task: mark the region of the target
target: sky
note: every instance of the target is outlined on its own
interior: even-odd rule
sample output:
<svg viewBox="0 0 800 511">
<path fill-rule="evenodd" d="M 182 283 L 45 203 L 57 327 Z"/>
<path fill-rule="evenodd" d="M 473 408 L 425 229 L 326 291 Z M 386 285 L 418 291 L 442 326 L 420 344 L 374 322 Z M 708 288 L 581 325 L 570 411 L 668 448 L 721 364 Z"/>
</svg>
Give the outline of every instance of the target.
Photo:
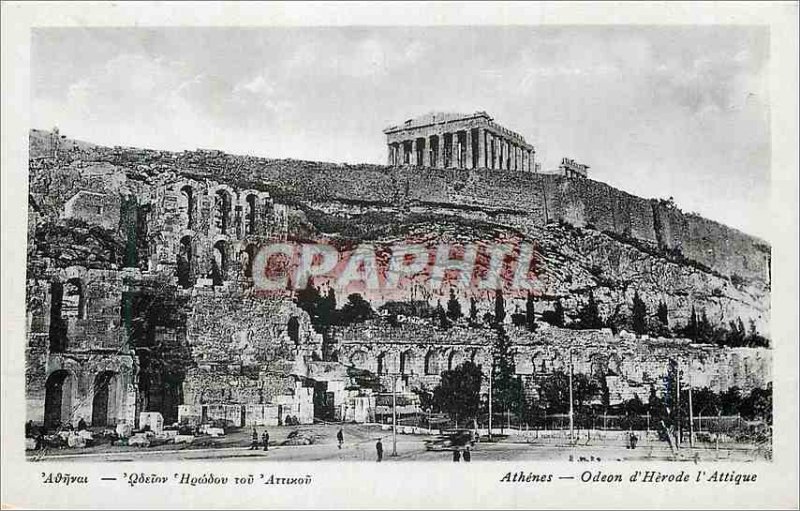
<svg viewBox="0 0 800 511">
<path fill-rule="evenodd" d="M 31 128 L 48 129 L 56 126 L 68 137 L 96 143 L 181 151 L 200 148 L 268 157 L 385 164 L 387 153 L 382 129 L 430 111 L 461 112 L 487 111 L 498 123 L 523 135 L 536 149 L 536 157 L 544 170 L 555 169 L 563 156 L 590 165 L 590 177 L 642 197 L 673 198 L 679 207 L 769 240 L 770 226 L 766 212 L 770 190 L 769 31 L 755 26 L 547 26 L 446 27 L 85 28 L 35 28 L 32 33 Z"/>
</svg>

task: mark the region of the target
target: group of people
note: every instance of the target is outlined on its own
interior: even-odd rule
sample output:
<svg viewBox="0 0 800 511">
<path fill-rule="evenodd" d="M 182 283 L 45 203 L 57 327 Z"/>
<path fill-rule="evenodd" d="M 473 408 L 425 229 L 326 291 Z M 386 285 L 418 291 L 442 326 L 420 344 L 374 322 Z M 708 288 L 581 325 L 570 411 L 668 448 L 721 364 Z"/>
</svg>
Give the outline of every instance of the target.
<svg viewBox="0 0 800 511">
<path fill-rule="evenodd" d="M 265 429 L 261 435 L 261 441 L 259 444 L 259 437 L 258 432 L 255 425 L 252 430 L 252 440 L 251 445 L 249 450 L 257 450 L 263 446 L 263 451 L 268 451 L 270 437 L 268 431 Z"/>
<path fill-rule="evenodd" d="M 462 453 L 459 447 L 454 448 L 453 453 L 453 462 L 459 462 L 463 459 L 464 462 L 471 462 L 471 454 L 469 445 L 467 445 Z"/>
</svg>

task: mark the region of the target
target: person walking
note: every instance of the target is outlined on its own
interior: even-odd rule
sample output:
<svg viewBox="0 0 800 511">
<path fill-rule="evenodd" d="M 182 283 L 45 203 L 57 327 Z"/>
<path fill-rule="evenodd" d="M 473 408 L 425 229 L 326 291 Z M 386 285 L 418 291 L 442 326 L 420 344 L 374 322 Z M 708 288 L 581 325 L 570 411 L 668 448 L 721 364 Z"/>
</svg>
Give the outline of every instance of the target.
<svg viewBox="0 0 800 511">
<path fill-rule="evenodd" d="M 380 438 L 376 443 L 377 462 L 381 462 L 382 461 L 383 451 L 383 446 Z"/>
<path fill-rule="evenodd" d="M 465 450 L 463 454 L 463 461 L 466 462 L 470 462 L 471 460 L 471 455 L 469 446 L 466 446 Z"/>
<path fill-rule="evenodd" d="M 269 441 L 269 434 L 267 430 L 265 428 L 265 430 L 262 434 L 263 449 L 264 451 L 268 451 Z"/>
<path fill-rule="evenodd" d="M 453 462 L 460 462 L 461 454 L 459 448 L 456 447 L 453 451 Z"/>
<path fill-rule="evenodd" d="M 340 427 L 337 434 L 338 448 L 341 449 L 343 444 L 343 431 L 341 427 Z"/>
<path fill-rule="evenodd" d="M 259 439 L 257 431 L 255 427 L 255 425 L 252 430 L 252 436 L 251 445 L 249 449 L 250 450 L 257 450 L 259 446 L 258 439 Z"/>
</svg>

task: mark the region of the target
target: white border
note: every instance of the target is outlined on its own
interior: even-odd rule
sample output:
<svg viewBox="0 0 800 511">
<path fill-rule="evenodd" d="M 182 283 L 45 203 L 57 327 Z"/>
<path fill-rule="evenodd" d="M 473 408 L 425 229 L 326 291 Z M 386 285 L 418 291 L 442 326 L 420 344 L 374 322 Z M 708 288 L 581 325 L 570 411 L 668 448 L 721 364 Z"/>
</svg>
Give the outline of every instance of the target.
<svg viewBox="0 0 800 511">
<path fill-rule="evenodd" d="M 2 344 L 2 508 L 308 508 L 376 509 L 381 508 L 607 508 L 634 509 L 657 508 L 796 508 L 798 504 L 798 328 L 797 324 L 798 162 L 798 4 L 793 2 L 525 3 L 510 2 L 392 3 L 332 2 L 308 3 L 188 3 L 4 2 L 2 6 Z M 770 59 L 772 143 L 772 199 L 771 206 L 773 254 L 772 329 L 775 347 L 775 455 L 773 463 L 705 466 L 759 474 L 756 485 L 601 485 L 563 482 L 535 485 L 500 484 L 498 479 L 509 470 L 577 474 L 585 467 L 564 463 L 393 464 L 329 463 L 259 464 L 258 469 L 288 476 L 312 474 L 314 483 L 306 487 L 203 488 L 181 487 L 69 486 L 41 485 L 40 471 L 61 471 L 95 476 L 108 471 L 136 470 L 171 474 L 178 471 L 251 473 L 253 464 L 229 462 L 204 465 L 200 463 L 90 464 L 25 463 L 21 443 L 24 416 L 25 272 L 28 121 L 30 28 L 52 26 L 257 26 L 280 25 L 309 26 L 336 25 L 499 25 L 538 25 L 636 24 L 645 25 L 761 24 L 771 27 Z M 628 472 L 640 465 L 603 463 L 603 470 Z M 672 464 L 646 464 L 645 468 L 674 472 L 687 466 Z"/>
</svg>

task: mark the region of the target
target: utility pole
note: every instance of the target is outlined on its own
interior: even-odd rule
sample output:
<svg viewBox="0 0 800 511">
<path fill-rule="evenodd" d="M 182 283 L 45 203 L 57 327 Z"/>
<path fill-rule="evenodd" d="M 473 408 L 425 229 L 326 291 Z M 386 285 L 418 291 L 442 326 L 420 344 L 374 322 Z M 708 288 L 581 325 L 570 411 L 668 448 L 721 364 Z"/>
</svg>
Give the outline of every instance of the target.
<svg viewBox="0 0 800 511">
<path fill-rule="evenodd" d="M 396 439 L 397 431 L 397 425 L 396 402 L 396 392 L 397 374 L 392 374 L 393 381 L 392 404 L 393 421 L 392 425 L 393 429 L 393 445 L 392 452 L 391 456 L 397 456 L 397 437 Z"/>
<path fill-rule="evenodd" d="M 569 415 L 570 437 L 571 442 L 574 442 L 574 427 L 573 386 L 573 368 L 572 349 L 570 346 L 569 353 L 570 362 L 569 377 Z"/>
<path fill-rule="evenodd" d="M 490 366 L 489 383 L 489 425 L 488 436 L 490 442 L 492 439 L 492 412 L 493 390 L 493 370 L 494 362 L 493 360 Z"/>
<path fill-rule="evenodd" d="M 680 366 L 678 362 L 676 362 L 676 377 L 677 395 L 676 399 L 677 403 L 676 410 L 677 425 L 678 435 L 678 445 L 682 444 L 683 439 L 682 432 L 681 407 L 680 403 L 681 389 L 681 375 Z"/>
<path fill-rule="evenodd" d="M 689 440 L 690 444 L 690 447 L 694 448 L 694 438 L 693 417 L 692 394 L 692 384 L 691 371 L 688 376 L 689 378 L 689 398 L 688 402 L 689 408 L 689 428 L 690 436 Z"/>
</svg>

